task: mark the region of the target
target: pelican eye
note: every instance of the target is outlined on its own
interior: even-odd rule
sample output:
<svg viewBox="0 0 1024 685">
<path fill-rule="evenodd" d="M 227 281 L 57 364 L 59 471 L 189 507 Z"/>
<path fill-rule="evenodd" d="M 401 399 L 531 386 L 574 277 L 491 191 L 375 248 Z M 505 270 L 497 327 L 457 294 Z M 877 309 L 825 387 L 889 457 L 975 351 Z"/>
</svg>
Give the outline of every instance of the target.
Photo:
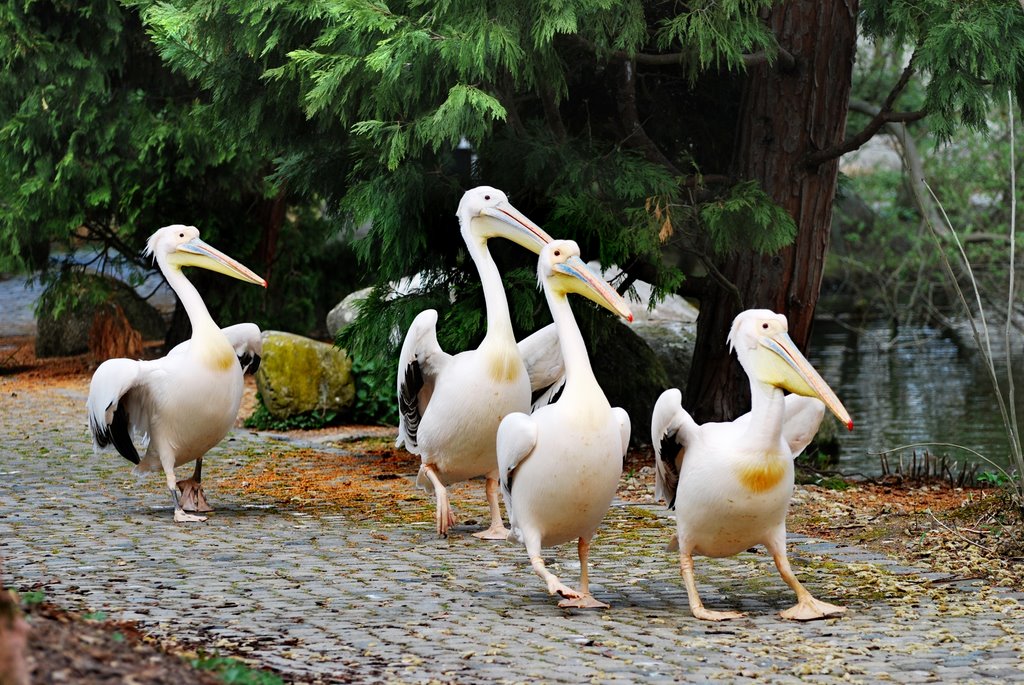
<svg viewBox="0 0 1024 685">
<path fill-rule="evenodd" d="M 769 324 L 766 322 L 762 324 L 762 328 L 765 330 L 767 330 L 769 328 Z"/>
<path fill-rule="evenodd" d="M 180 233 L 179 236 L 181 238 L 185 238 L 184 233 Z"/>
<path fill-rule="evenodd" d="M 484 200 L 486 201 L 490 201 L 491 197 L 490 195 L 485 195 Z"/>
<path fill-rule="evenodd" d="M 553 252 L 554 256 L 558 257 L 562 255 L 561 254 L 560 250 L 556 250 Z"/>
</svg>

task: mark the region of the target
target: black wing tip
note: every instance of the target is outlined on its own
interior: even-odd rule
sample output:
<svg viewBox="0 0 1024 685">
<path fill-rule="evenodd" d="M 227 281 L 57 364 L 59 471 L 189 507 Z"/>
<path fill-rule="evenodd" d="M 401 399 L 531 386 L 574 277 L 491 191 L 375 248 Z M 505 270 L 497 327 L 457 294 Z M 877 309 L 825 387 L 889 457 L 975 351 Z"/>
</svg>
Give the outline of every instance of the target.
<svg viewBox="0 0 1024 685">
<path fill-rule="evenodd" d="M 239 361 L 244 374 L 253 375 L 257 373 L 261 363 L 261 356 L 250 352 L 246 352 L 238 357 Z"/>
<path fill-rule="evenodd" d="M 675 439 L 676 433 L 668 433 L 663 435 L 660 443 L 659 450 L 656 454 L 656 458 L 660 461 L 666 475 L 666 484 L 671 485 L 668 489 L 672 493 L 667 499 L 667 509 L 671 510 L 675 509 L 676 491 L 679 479 L 679 470 L 676 462 L 676 458 L 681 448 Z"/>
<path fill-rule="evenodd" d="M 112 422 L 105 426 L 96 424 L 90 415 L 90 427 L 96 444 L 100 449 L 112 444 L 120 455 L 135 465 L 140 464 L 140 456 L 131 439 L 127 412 L 123 406 L 119 406 L 114 413 Z"/>
<path fill-rule="evenodd" d="M 406 367 L 404 379 L 399 395 L 399 411 L 405 423 L 406 445 L 416 447 L 416 440 L 418 425 L 420 418 L 418 396 L 424 384 L 421 368 L 417 360 L 413 359 Z"/>
</svg>

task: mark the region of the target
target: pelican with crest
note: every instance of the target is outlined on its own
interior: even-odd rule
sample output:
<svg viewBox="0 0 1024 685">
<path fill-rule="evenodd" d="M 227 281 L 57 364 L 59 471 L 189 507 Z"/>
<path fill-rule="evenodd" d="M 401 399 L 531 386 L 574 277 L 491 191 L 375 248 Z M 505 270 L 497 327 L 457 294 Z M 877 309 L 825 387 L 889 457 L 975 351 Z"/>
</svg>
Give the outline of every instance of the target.
<svg viewBox="0 0 1024 685">
<path fill-rule="evenodd" d="M 174 502 L 174 519 L 178 522 L 206 521 L 203 515 L 185 513 L 210 511 L 201 486 L 202 457 L 223 439 L 235 422 L 243 391 L 243 372 L 255 372 L 261 351 L 260 332 L 256 324 L 246 323 L 222 329 L 216 325 L 198 292 L 181 271 L 186 266 L 205 268 L 265 287 L 266 281 L 235 260 L 200 240 L 198 228 L 175 224 L 157 230 L 147 242 L 146 254 L 154 257 L 162 273 L 184 307 L 192 326 L 192 338 L 171 350 L 165 357 L 153 360 L 110 359 L 101 364 L 92 377 L 87 405 L 90 428 L 97 450 L 111 445 L 141 472 L 163 470 Z M 175 467 L 195 460 L 192 478 L 176 482 Z M 141 460 L 133 436 L 149 439 Z"/>
<path fill-rule="evenodd" d="M 497 434 L 498 463 L 503 493 L 510 519 L 511 537 L 523 543 L 535 572 L 545 581 L 549 593 L 562 595 L 561 607 L 608 607 L 589 593 L 588 562 L 590 542 L 614 497 L 630 435 L 630 420 L 624 409 L 611 407 L 593 374 L 585 344 L 567 299 L 569 293 L 581 294 L 632 322 L 632 315 L 625 301 L 599 276 L 582 263 L 576 242 L 559 240 L 551 243 L 542 250 L 537 271 L 556 327 L 565 370 L 565 385 L 559 398 L 529 415 L 517 412 L 503 419 Z M 569 588 L 545 567 L 540 549 L 556 545 L 576 539 L 581 571 L 579 590 Z"/>
<path fill-rule="evenodd" d="M 679 547 L 681 570 L 693 615 L 699 619 L 717 621 L 742 617 L 742 612 L 706 610 L 696 590 L 692 556 L 696 554 L 712 557 L 729 557 L 761 543 L 769 550 L 783 580 L 796 592 L 798 604 L 781 612 L 782 618 L 805 621 L 838 615 L 847 609 L 815 599 L 793 574 L 786 553 L 786 514 L 794 486 L 794 458 L 814 436 L 826 407 L 852 431 L 852 420 L 832 390 L 791 341 L 785 316 L 766 310 L 747 310 L 736 316 L 728 339 L 750 381 L 752 411 L 731 422 L 697 424 L 680 405 L 681 395 L 678 389 L 666 390 L 657 401 L 652 416 L 652 443 L 655 447 L 656 495 L 676 509 L 677 533 L 672 544 Z M 787 401 L 786 390 L 802 397 Z"/>
<path fill-rule="evenodd" d="M 552 326 L 547 328 L 517 344 L 499 271 L 488 249 L 488 239 L 506 238 L 536 253 L 552 240 L 549 235 L 510 204 L 504 192 L 483 185 L 466 192 L 460 202 L 457 214 L 463 239 L 480 275 L 486 310 L 486 333 L 478 348 L 451 355 L 440 348 L 436 336 L 437 312 L 431 308 L 420 313 L 410 326 L 401 349 L 397 375 L 397 391 L 400 413 L 398 444 L 422 458 L 416 485 L 434 491 L 436 502 L 436 531 L 444 537 L 455 522 L 446 485 L 484 475 L 491 522 L 488 528 L 473 535 L 486 539 L 505 539 L 508 533 L 502 521 L 499 501 L 495 437 L 500 421 L 510 413 L 530 411 L 531 393 L 559 377 L 559 362 Z"/>
</svg>

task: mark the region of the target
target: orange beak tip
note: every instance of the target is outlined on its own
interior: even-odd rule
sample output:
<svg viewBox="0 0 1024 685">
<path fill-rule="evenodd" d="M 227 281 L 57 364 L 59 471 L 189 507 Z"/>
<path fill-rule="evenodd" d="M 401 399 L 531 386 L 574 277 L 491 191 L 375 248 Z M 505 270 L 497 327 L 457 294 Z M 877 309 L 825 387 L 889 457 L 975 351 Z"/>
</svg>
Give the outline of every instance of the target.
<svg viewBox="0 0 1024 685">
<path fill-rule="evenodd" d="M 853 421 L 851 420 L 847 423 L 846 427 L 848 428 L 848 431 L 852 431 L 854 427 Z"/>
</svg>

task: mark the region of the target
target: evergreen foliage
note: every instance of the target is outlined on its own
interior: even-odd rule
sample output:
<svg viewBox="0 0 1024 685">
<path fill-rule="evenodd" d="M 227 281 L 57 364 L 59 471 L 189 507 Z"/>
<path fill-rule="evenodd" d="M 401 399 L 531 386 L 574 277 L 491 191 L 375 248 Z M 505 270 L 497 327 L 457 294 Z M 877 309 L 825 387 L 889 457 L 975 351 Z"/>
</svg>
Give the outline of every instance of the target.
<svg viewBox="0 0 1024 685">
<path fill-rule="evenodd" d="M 297 213 L 305 218 L 301 232 L 285 225 L 278 253 L 268 254 L 263 217 L 279 190 L 265 178 L 273 157 L 257 137 L 237 136 L 235 124 L 210 115 L 197 83 L 165 67 L 136 12 L 112 0 L 83 2 L 0 2 L 0 197 L 0 270 L 42 269 L 48 295 L 40 305 L 73 306 L 81 297 L 102 298 L 103 292 L 82 293 L 77 275 L 87 268 L 130 277 L 137 284 L 153 264 L 139 254 L 146 238 L 158 227 L 172 223 L 196 224 L 206 240 L 263 272 L 261 253 L 275 259 L 274 267 L 293 277 L 276 284 L 272 296 L 195 275 L 215 316 L 237 320 L 243 317 L 304 331 L 314 328 L 323 315 L 300 297 L 322 288 L 323 267 L 314 270 L 329 227 L 320 217 L 300 208 Z M 85 252 L 56 264 L 44 258 L 51 242 L 65 249 Z"/>
<path fill-rule="evenodd" d="M 757 13 L 770 4 L 764 0 L 694 3 L 688 8 L 592 0 L 563 3 L 389 2 L 346 0 L 339 2 L 252 4 L 238 1 L 161 3 L 134 0 L 163 58 L 178 72 L 201 83 L 215 117 L 263 140 L 277 158 L 273 179 L 287 182 L 291 191 L 326 201 L 330 218 L 341 228 L 369 227 L 355 246 L 361 262 L 379 285 L 342 341 L 356 356 L 391 358 L 412 317 L 428 305 L 439 309 L 441 343 L 450 349 L 462 349 L 483 334 L 479 286 L 458 235 L 454 209 L 463 190 L 483 182 L 509 191 L 514 203 L 555 235 L 577 239 L 587 257 L 631 268 L 666 292 L 680 285 L 684 273 L 661 259 L 662 243 L 674 234 L 703 235 L 691 190 L 681 183 L 683 174 L 701 169 L 676 121 L 659 138 L 673 161 L 667 166 L 633 143 L 616 112 L 621 95 L 613 74 L 642 50 L 674 50 L 691 83 L 711 69 L 742 69 L 743 55 L 758 50 L 774 55 L 774 41 Z M 535 259 L 521 251 L 497 245 L 516 326 L 525 333 L 543 321 L 546 314 L 534 284 Z M 729 219 L 709 213 L 723 245 L 738 232 L 726 227 L 752 217 L 766 250 L 792 238 L 792 222 L 777 229 L 768 198 L 745 185 L 741 200 L 731 201 Z M 280 111 L 262 121 L 253 94 L 236 85 L 241 79 L 279 109 L 301 112 L 305 120 L 284 130 Z M 671 98 L 690 90 L 672 75 L 652 77 L 668 86 L 646 108 L 669 108 Z M 421 290 L 396 297 L 392 285 L 413 273 L 423 274 Z M 472 145 L 473 166 L 458 158 L 457 147 L 463 139 Z"/>
<path fill-rule="evenodd" d="M 430 305 L 441 311 L 440 340 L 447 349 L 460 350 L 482 335 L 481 290 L 458 234 L 454 211 L 463 190 L 485 182 L 509 192 L 513 203 L 556 236 L 578 240 L 585 256 L 624 268 L 621 289 L 641 277 L 663 292 L 683 290 L 699 296 L 702 268 L 686 274 L 687 264 L 713 265 L 738 250 L 772 253 L 794 240 L 798 226 L 767 195 L 757 179 L 736 177 L 737 129 L 749 63 L 796 71 L 809 56 L 787 54 L 767 20 L 780 6 L 770 0 L 696 0 L 682 4 L 637 0 L 568 0 L 557 2 L 505 2 L 470 0 L 175 0 L 91 0 L 81 3 L 18 1 L 0 5 L 0 191 L 0 260 L 21 259 L 34 239 L 68 239 L 79 227 L 129 256 L 153 227 L 185 219 L 244 262 L 258 254 L 269 261 L 272 302 L 260 303 L 257 290 L 212 298 L 213 309 L 261 310 L 256 320 L 299 331 L 318 315 L 309 299 L 340 298 L 346 288 L 371 282 L 377 286 L 343 343 L 383 375 L 412 316 Z M 946 2 L 942 0 L 862 0 L 860 22 L 867 36 L 911 51 L 910 89 L 879 83 L 878 104 L 888 101 L 887 114 L 912 108 L 936 136 L 949 139 L 961 126 L 984 130 L 992 99 L 1024 82 L 1024 14 L 1017 0 Z M 546 311 L 534 285 L 535 258 L 516 247 L 495 245 L 517 329 L 525 333 L 546 322 Z M 401 279 L 420 273 L 416 292 L 395 292 Z M 349 249 L 360 259 L 358 270 L 338 269 Z M 327 241 L 329 236 L 355 237 L 352 249 Z M 821 35 L 818 50 L 829 50 L 829 36 Z"/>
<path fill-rule="evenodd" d="M 925 98 L 922 109 L 929 113 L 929 125 L 939 140 L 949 140 L 961 126 L 978 131 L 986 130 L 988 115 L 994 104 L 1004 99 L 1007 91 L 1016 91 L 1024 81 L 1024 9 L 1017 0 L 988 0 L 950 3 L 943 0 L 862 0 L 862 26 L 866 35 L 874 40 L 889 39 L 894 46 L 910 47 L 913 67 L 924 76 Z"/>
</svg>

